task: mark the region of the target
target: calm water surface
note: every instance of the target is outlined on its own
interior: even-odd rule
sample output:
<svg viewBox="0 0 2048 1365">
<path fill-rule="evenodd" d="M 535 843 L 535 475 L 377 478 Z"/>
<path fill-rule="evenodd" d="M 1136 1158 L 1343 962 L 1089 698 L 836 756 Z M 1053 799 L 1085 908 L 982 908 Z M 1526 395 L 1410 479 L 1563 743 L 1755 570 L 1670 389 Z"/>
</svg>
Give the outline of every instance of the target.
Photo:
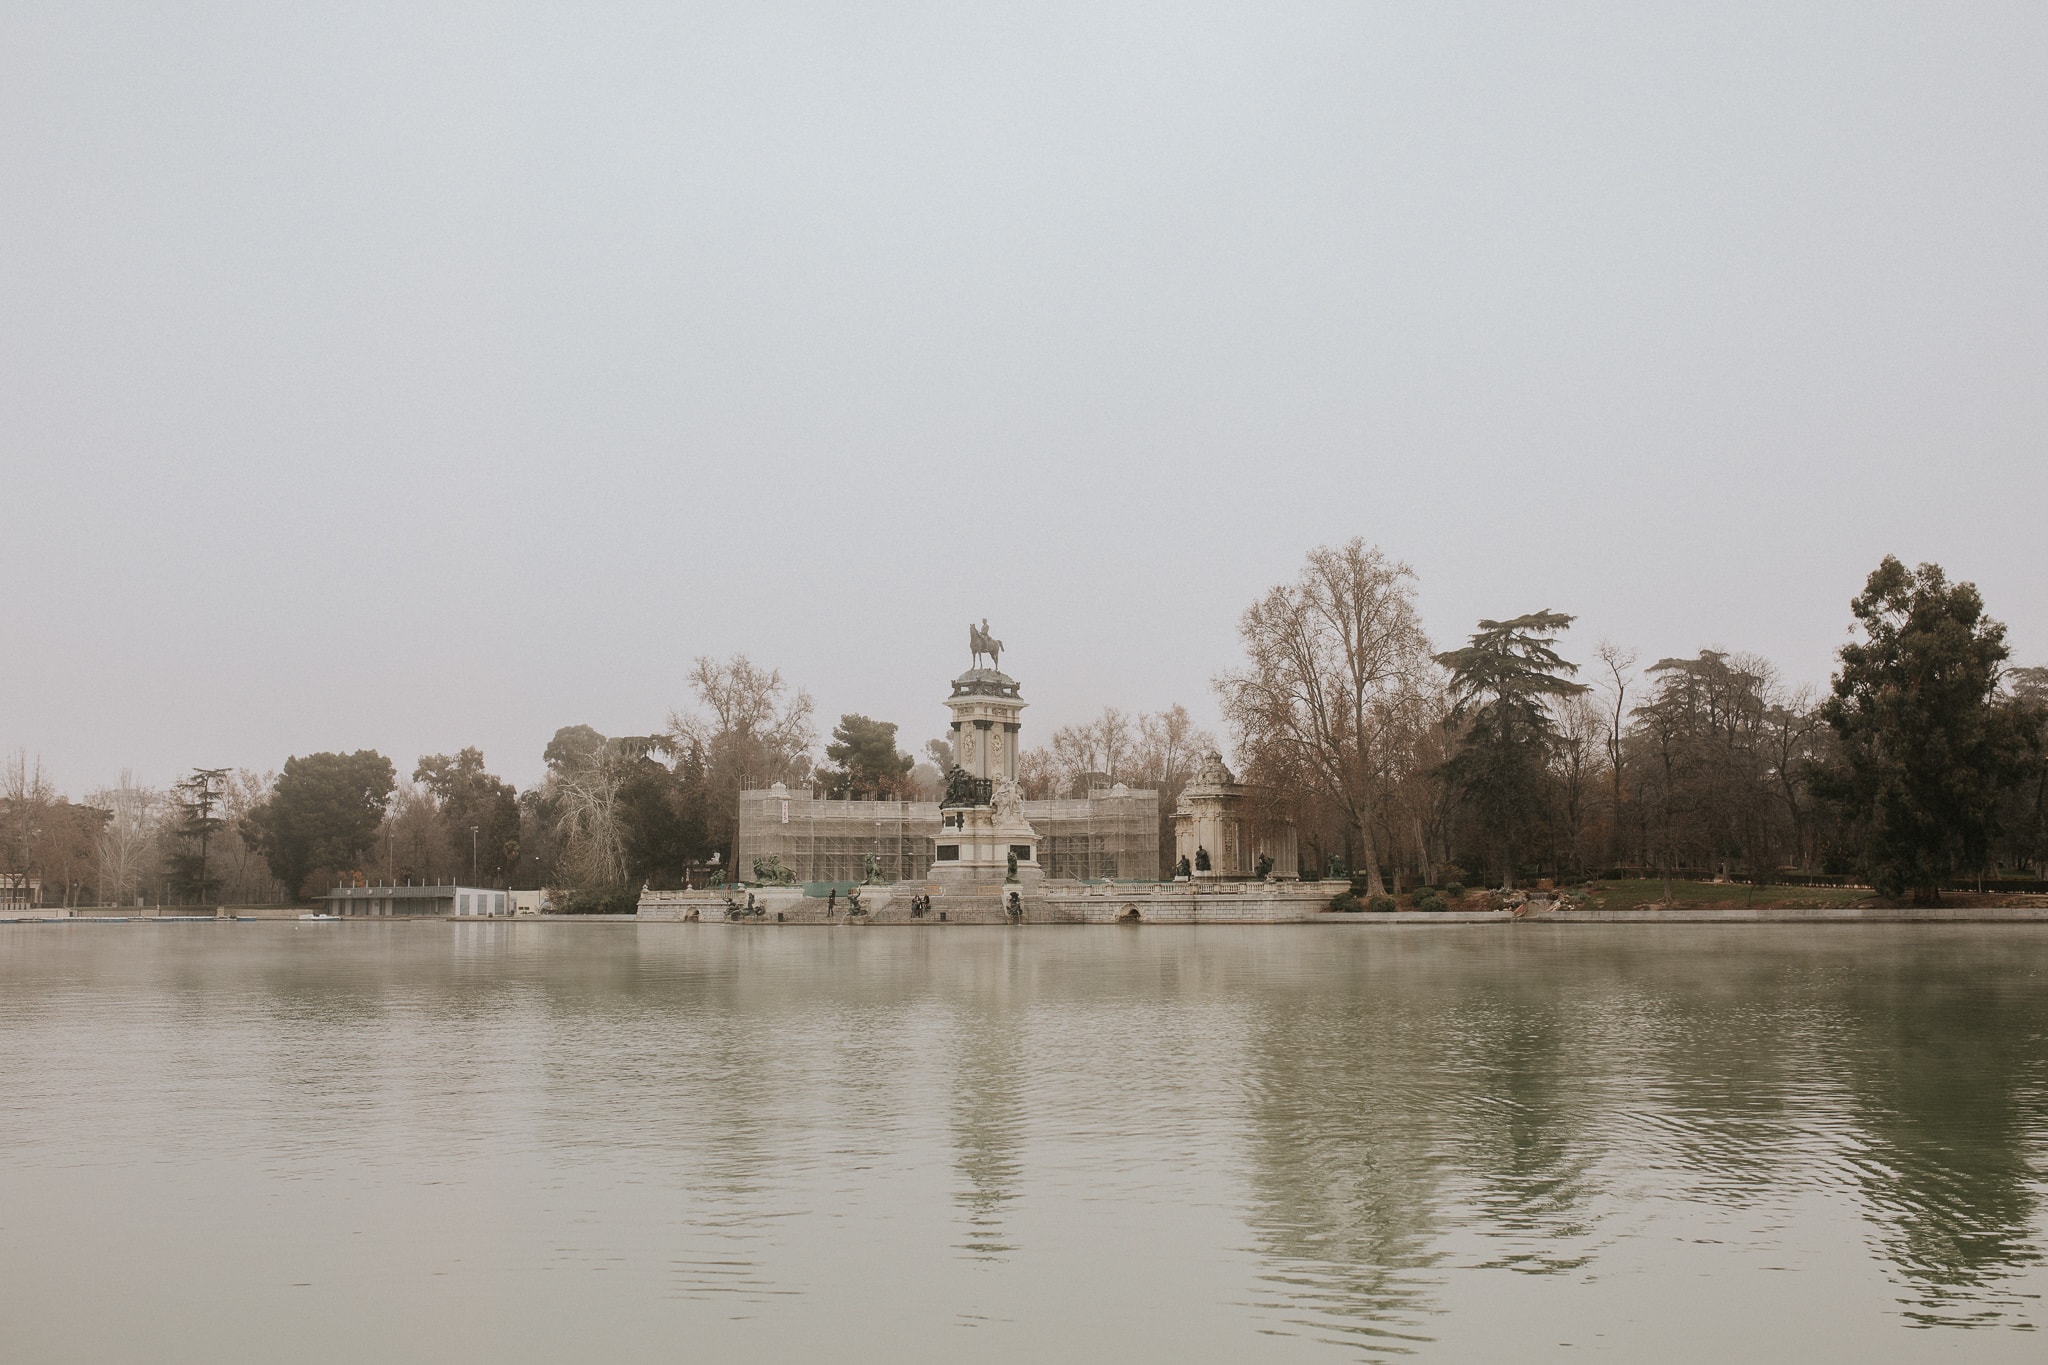
<svg viewBox="0 0 2048 1365">
<path fill-rule="evenodd" d="M 714 925 L 312 924 L 0 925 L 0 1359 L 19 1361 L 1106 1360 L 2043 1360 L 2043 1199 L 2048 1157 L 2048 929 L 2028 926 L 1354 928 L 768 929 Z"/>
</svg>

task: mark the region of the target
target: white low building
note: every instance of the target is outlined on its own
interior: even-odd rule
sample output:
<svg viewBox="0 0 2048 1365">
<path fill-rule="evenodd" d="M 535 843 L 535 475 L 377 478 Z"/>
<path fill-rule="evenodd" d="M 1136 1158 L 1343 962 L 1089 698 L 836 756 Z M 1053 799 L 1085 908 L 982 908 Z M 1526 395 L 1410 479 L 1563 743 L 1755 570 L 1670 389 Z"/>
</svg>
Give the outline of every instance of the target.
<svg viewBox="0 0 2048 1365">
<path fill-rule="evenodd" d="M 21 914 L 38 909 L 41 905 L 42 880 L 22 873 L 0 873 L 0 914 Z"/>
<path fill-rule="evenodd" d="M 325 898 L 325 912 L 338 917 L 442 917 L 471 918 L 505 916 L 511 914 L 511 891 L 450 885 L 387 885 L 383 886 L 343 886 L 330 889 Z"/>
</svg>

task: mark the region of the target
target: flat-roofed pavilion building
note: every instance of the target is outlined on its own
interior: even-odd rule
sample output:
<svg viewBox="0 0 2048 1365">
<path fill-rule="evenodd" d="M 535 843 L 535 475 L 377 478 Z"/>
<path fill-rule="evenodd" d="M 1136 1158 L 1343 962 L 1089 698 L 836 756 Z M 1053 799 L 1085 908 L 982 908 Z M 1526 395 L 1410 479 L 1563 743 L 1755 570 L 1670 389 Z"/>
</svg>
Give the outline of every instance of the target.
<svg viewBox="0 0 2048 1365">
<path fill-rule="evenodd" d="M 382 886 L 338 886 L 329 890 L 324 899 L 324 912 L 339 917 L 491 917 L 511 914 L 510 894 L 507 890 L 447 885 L 386 885 Z"/>
</svg>

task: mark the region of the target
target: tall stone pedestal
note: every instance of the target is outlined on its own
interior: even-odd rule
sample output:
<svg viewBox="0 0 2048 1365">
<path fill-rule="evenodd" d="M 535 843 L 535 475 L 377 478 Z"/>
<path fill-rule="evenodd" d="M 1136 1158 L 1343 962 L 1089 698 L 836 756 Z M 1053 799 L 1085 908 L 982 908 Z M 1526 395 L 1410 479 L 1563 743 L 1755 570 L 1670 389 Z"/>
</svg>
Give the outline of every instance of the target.
<svg viewBox="0 0 2048 1365">
<path fill-rule="evenodd" d="M 947 704 L 954 717 L 950 731 L 956 763 L 941 810 L 941 828 L 935 842 L 935 860 L 928 877 L 956 902 L 997 900 L 1006 906 L 1013 891 L 1024 902 L 1036 901 L 1044 876 L 1037 857 L 1039 836 L 1024 817 L 1016 773 L 1021 711 L 1025 708 L 1017 682 L 993 668 L 976 667 L 956 678 Z M 1017 882 L 1007 881 L 1012 853 L 1017 863 Z"/>
<path fill-rule="evenodd" d="M 942 826 L 936 841 L 937 856 L 928 878 L 951 891 L 1006 894 L 1013 889 L 1035 895 L 1044 877 L 1037 859 L 1038 836 L 1018 810 L 991 805 L 942 809 Z M 1009 860 L 1014 851 L 1017 862 L 1017 882 L 1008 884 Z"/>
</svg>

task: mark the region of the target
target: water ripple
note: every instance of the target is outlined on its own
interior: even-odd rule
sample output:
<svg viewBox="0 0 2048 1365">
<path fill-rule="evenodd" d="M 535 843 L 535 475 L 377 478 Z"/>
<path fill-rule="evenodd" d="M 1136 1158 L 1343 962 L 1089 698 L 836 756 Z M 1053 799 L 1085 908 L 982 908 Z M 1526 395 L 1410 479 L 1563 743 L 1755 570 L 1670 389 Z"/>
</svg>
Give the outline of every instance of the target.
<svg viewBox="0 0 2048 1365">
<path fill-rule="evenodd" d="M 257 1341 L 286 1342 L 307 1313 L 367 1295 L 379 1314 L 334 1312 L 306 1359 L 377 1355 L 379 1321 L 442 1322 L 454 1302 L 492 1322 L 493 1360 L 547 1359 L 570 1330 L 630 1360 L 682 1339 L 727 1356 L 841 1355 L 852 1334 L 944 1360 L 967 1329 L 993 1358 L 1087 1354 L 1142 1316 L 1147 1354 L 1193 1360 L 1539 1356 L 1595 1321 L 1665 1359 L 1717 1354 L 1910 1356 L 1930 1332 L 2015 1360 L 2039 1320 L 2048 1144 L 2048 933 L 1955 928 L 1687 936 L 1660 929 L 1397 936 L 1332 930 L 761 931 L 712 926 L 136 926 L 0 926 L 0 1279 L 18 1290 L 0 1342 L 69 1342 L 75 1358 L 134 1356 L 146 1321 L 164 1359 L 206 1359 L 228 1315 Z M 1833 1306 L 1828 1338 L 1805 1343 L 1799 1317 L 1723 1313 L 1688 1336 L 1658 1335 L 1709 1288 L 1733 1301 L 1784 1302 L 1784 1283 L 1809 1284 Z M 123 1284 L 133 1315 L 98 1313 L 80 1264 Z"/>
</svg>

